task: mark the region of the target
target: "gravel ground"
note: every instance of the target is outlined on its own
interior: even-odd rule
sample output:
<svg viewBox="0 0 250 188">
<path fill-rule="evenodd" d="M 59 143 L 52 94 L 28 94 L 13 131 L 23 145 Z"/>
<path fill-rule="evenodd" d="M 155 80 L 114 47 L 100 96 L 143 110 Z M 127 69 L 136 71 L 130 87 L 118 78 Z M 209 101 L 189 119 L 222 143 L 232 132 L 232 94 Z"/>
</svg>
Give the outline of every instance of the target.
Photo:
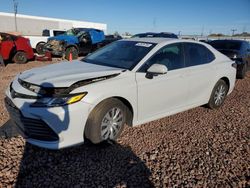
<svg viewBox="0 0 250 188">
<path fill-rule="evenodd" d="M 25 65 L 9 65 L 5 68 L 0 67 L 0 118 L 1 134 L 0 143 L 0 187 L 101 187 L 224 187 L 250 187 L 250 71 L 245 80 L 238 80 L 234 91 L 227 99 L 223 107 L 217 110 L 210 110 L 204 107 L 200 107 L 152 122 L 133 128 L 126 127 L 120 138 L 116 144 L 106 143 L 95 146 L 89 143 L 71 148 L 58 151 L 53 151 L 39 148 L 26 143 L 22 138 L 13 132 L 6 111 L 3 106 L 4 91 L 11 80 L 18 72 L 37 66 L 42 66 L 50 62 L 32 62 Z M 6 138 L 5 134 L 12 135 L 12 138 Z M 11 130 L 4 133 L 3 130 Z"/>
</svg>

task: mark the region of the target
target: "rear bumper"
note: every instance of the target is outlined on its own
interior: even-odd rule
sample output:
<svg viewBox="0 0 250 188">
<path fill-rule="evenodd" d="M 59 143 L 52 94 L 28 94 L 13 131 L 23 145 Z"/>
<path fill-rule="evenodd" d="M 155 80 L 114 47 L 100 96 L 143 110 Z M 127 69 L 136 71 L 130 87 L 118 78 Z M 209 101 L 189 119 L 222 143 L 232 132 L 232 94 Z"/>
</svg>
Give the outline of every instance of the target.
<svg viewBox="0 0 250 188">
<path fill-rule="evenodd" d="M 66 48 L 62 45 L 63 46 L 53 46 L 52 44 L 46 43 L 44 46 L 45 51 L 49 51 L 52 55 L 61 56 L 63 56 L 65 52 L 64 48 L 65 49 Z"/>
<path fill-rule="evenodd" d="M 28 59 L 29 59 L 29 60 L 34 58 L 34 53 L 32 48 L 30 48 L 27 52 L 26 54 Z"/>
</svg>

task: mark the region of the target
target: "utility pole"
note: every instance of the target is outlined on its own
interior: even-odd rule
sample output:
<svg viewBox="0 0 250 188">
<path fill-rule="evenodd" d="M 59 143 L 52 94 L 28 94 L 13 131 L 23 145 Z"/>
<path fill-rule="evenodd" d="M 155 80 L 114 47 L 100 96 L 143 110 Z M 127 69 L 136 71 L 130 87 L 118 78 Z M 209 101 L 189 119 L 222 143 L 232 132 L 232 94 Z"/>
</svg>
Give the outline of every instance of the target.
<svg viewBox="0 0 250 188">
<path fill-rule="evenodd" d="M 237 29 L 231 29 L 232 33 L 232 37 L 234 34 L 236 30 L 237 32 Z"/>
<path fill-rule="evenodd" d="M 179 31 L 178 33 L 179 39 L 181 36 L 181 31 Z"/>
<path fill-rule="evenodd" d="M 13 0 L 14 10 L 15 24 L 15 30 L 17 33 L 17 22 L 16 13 L 17 15 L 18 2 L 15 0 Z"/>
<path fill-rule="evenodd" d="M 152 25 L 153 23 L 153 27 L 152 31 L 154 31 L 155 33 L 156 29 L 156 24 L 157 20 L 154 16 L 153 21 Z"/>
<path fill-rule="evenodd" d="M 201 37 L 203 37 L 204 31 L 204 26 L 202 26 Z"/>
</svg>

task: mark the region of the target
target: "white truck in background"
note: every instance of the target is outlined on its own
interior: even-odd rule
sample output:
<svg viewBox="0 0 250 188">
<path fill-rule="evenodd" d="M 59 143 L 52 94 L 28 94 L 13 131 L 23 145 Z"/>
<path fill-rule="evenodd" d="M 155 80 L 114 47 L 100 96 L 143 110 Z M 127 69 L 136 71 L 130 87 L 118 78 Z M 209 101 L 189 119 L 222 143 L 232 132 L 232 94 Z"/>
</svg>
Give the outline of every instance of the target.
<svg viewBox="0 0 250 188">
<path fill-rule="evenodd" d="M 44 29 L 42 32 L 42 36 L 25 36 L 23 37 L 29 38 L 31 46 L 33 49 L 34 50 L 39 54 L 43 54 L 44 50 L 43 52 L 43 47 L 46 42 L 47 44 L 47 40 L 50 36 L 51 37 L 63 34 L 67 31 L 66 30 L 58 29 Z"/>
</svg>

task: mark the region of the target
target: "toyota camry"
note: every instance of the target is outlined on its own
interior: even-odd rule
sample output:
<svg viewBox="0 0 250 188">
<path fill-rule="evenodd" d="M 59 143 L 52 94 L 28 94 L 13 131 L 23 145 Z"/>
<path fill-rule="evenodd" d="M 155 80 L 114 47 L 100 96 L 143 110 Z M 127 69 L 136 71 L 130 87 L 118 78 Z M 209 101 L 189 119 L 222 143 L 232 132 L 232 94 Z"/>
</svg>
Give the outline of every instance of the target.
<svg viewBox="0 0 250 188">
<path fill-rule="evenodd" d="M 116 140 L 122 132 L 124 125 L 135 126 L 206 104 L 214 110 L 222 105 L 227 95 L 231 93 L 235 85 L 236 67 L 234 62 L 207 44 L 193 41 L 165 38 L 133 38 L 117 41 L 87 56 L 81 60 L 76 60 L 71 63 L 63 62 L 25 71 L 16 76 L 9 86 L 6 92 L 5 104 L 12 120 L 29 143 L 45 148 L 56 149 L 67 147 L 83 143 L 87 139 L 96 144 L 107 140 Z"/>
</svg>

